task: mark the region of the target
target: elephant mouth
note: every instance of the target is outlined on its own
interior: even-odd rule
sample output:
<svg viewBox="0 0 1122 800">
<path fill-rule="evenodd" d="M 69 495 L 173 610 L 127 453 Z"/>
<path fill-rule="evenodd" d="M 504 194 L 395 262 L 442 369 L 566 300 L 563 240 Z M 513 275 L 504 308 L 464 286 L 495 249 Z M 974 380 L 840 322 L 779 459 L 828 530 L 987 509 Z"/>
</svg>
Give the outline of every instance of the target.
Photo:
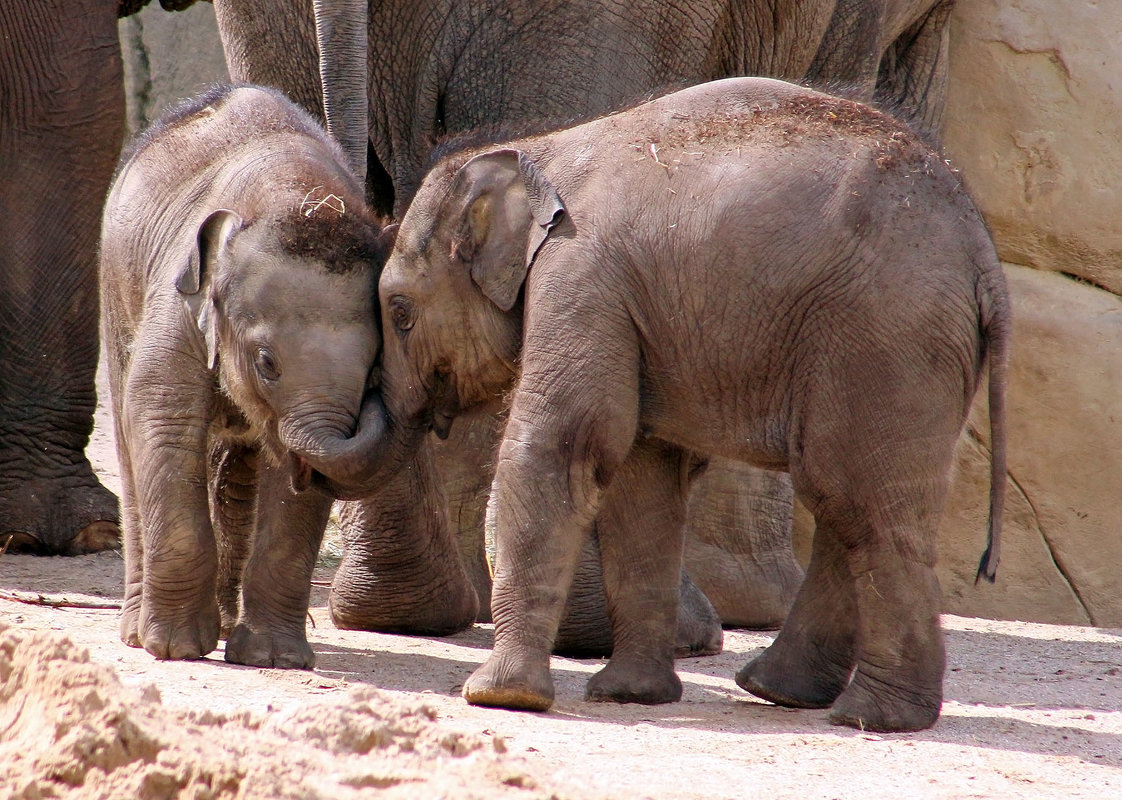
<svg viewBox="0 0 1122 800">
<path fill-rule="evenodd" d="M 289 465 L 289 480 L 292 491 L 297 494 L 304 492 L 311 486 L 315 472 L 304 457 L 290 451 L 288 455 Z"/>
<path fill-rule="evenodd" d="M 432 416 L 432 429 L 436 436 L 441 440 L 446 440 L 449 436 L 451 427 L 454 419 L 454 414 L 439 410 L 434 410 Z"/>
<path fill-rule="evenodd" d="M 448 438 L 454 418 L 459 414 L 460 410 L 454 382 L 450 373 L 439 369 L 434 375 L 432 395 L 432 430 L 439 439 L 444 440 Z"/>
</svg>

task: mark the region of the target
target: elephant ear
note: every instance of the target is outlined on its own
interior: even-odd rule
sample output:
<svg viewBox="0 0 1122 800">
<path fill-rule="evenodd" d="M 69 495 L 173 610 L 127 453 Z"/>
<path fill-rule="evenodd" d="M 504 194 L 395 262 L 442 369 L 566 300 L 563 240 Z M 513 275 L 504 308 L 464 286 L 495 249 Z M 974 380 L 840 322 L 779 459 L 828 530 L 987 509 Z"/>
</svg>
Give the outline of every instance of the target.
<svg viewBox="0 0 1122 800">
<path fill-rule="evenodd" d="M 211 289 L 213 280 L 217 273 L 219 260 L 229 248 L 232 237 L 243 227 L 243 220 L 236 212 L 221 209 L 211 213 L 198 228 L 195 246 L 190 253 L 187 264 L 176 280 L 176 287 L 183 298 L 189 312 L 204 336 L 206 346 L 208 368 L 213 370 L 217 362 L 217 322 Z"/>
<path fill-rule="evenodd" d="M 459 223 L 452 246 L 452 256 L 470 265 L 471 277 L 489 299 L 505 312 L 513 307 L 535 256 L 553 227 L 559 223 L 566 210 L 556 191 L 537 167 L 524 153 L 509 148 L 478 155 L 467 162 L 457 173 L 452 193 L 453 202 L 458 204 Z"/>
</svg>

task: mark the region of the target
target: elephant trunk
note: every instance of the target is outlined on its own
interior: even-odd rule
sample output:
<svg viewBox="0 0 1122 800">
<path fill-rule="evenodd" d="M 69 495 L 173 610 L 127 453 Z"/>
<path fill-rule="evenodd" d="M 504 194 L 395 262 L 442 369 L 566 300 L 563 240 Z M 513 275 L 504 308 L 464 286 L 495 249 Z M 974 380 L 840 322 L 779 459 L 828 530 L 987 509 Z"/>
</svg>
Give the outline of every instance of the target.
<svg viewBox="0 0 1122 800">
<path fill-rule="evenodd" d="M 340 499 L 353 499 L 378 489 L 414 455 L 427 429 L 424 425 L 389 425 L 381 396 L 373 393 L 365 400 L 353 434 L 330 427 L 311 433 L 300 434 L 281 425 L 281 440 L 289 450 L 293 489 L 299 491 L 310 486 L 313 470 L 322 477 L 321 487 Z"/>
<path fill-rule="evenodd" d="M 367 56 L 367 0 L 314 0 L 314 7 L 321 82 L 327 131 L 341 144 L 349 166 L 360 182 L 365 183 L 367 168 L 367 145 L 369 135 L 367 85 L 368 79 Z"/>
</svg>

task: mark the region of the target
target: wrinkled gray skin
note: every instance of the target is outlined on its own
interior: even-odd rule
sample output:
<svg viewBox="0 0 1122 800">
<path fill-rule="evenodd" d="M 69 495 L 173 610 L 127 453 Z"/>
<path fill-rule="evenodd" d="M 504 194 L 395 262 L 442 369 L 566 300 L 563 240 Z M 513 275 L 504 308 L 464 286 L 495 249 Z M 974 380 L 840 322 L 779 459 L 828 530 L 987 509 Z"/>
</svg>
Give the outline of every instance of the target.
<svg viewBox="0 0 1122 800">
<path fill-rule="evenodd" d="M 739 74 L 761 74 L 797 80 L 809 73 L 871 98 L 880 59 L 905 20 L 923 17 L 931 3 L 870 1 L 846 4 L 823 0 L 711 0 L 682 6 L 657 0 L 626 4 L 596 0 L 541 4 L 414 0 L 369 4 L 369 67 L 348 70 L 369 77 L 367 85 L 326 78 L 342 98 L 369 97 L 369 131 L 337 131 L 345 145 L 370 140 L 368 191 L 376 208 L 403 214 L 423 173 L 433 143 L 442 136 L 497 125 L 515 126 L 543 118 L 565 120 L 617 109 L 654 90 Z M 330 604 L 335 622 L 343 627 L 432 633 L 432 621 L 464 618 L 463 569 L 443 557 L 455 548 L 449 537 L 433 530 L 435 513 L 448 519 L 479 602 L 480 619 L 489 619 L 490 578 L 483 557 L 482 517 L 490 483 L 494 417 L 481 412 L 458 422 L 449 442 L 428 442 L 436 466 L 411 470 L 416 490 L 437 493 L 411 508 L 393 508 L 377 495 L 342 513 L 348 553 L 335 578 Z M 792 489 L 787 476 L 717 458 L 698 480 L 689 507 L 685 564 L 705 594 L 684 577 L 680 652 L 712 652 L 720 643 L 709 600 L 726 625 L 774 629 L 783 621 L 803 576 L 790 547 Z M 322 109 L 309 0 L 288 3 L 282 16 L 272 4 L 214 0 L 231 76 L 237 79 L 276 85 L 316 114 Z M 574 584 L 573 605 L 557 641 L 561 651 L 585 651 L 607 633 L 599 575 L 592 548 Z M 337 14 L 352 14 L 354 3 L 324 1 Z M 909 97 L 924 108 L 924 96 Z"/>
<path fill-rule="evenodd" d="M 12 551 L 70 555 L 120 546 L 118 500 L 97 478 L 85 454 L 96 408 L 95 375 L 98 361 L 96 255 L 101 206 L 119 154 L 126 117 L 117 18 L 137 11 L 147 0 L 4 0 L 0 12 L 0 343 L 0 544 Z"/>
<path fill-rule="evenodd" d="M 688 481 L 698 458 L 716 455 L 790 473 L 795 491 L 817 521 L 809 573 L 775 642 L 739 672 L 738 684 L 761 697 L 793 707 L 832 707 L 833 722 L 879 731 L 916 730 L 932 726 L 940 712 L 944 663 L 934 545 L 955 446 L 987 359 L 994 462 L 990 542 L 978 574 L 993 578 L 1004 495 L 1004 397 L 1009 311 L 1004 279 L 985 225 L 946 163 L 901 124 L 864 106 L 772 80 L 747 78 L 710 83 L 571 129 L 452 156 L 432 169 L 403 220 L 379 286 L 383 323 L 383 391 L 392 441 L 430 418 L 438 431 L 463 410 L 509 395 L 511 405 L 498 455 L 487 523 L 496 535 L 494 652 L 463 686 L 469 703 L 542 711 L 553 703 L 549 656 L 583 541 L 595 520 L 614 639 L 613 655 L 587 686 L 588 699 L 658 703 L 680 698 L 673 642 Z"/>
<path fill-rule="evenodd" d="M 432 143 L 442 135 L 495 124 L 593 114 L 616 108 L 657 87 L 750 71 L 797 76 L 808 70 L 833 5 L 802 0 L 772 4 L 704 2 L 686 8 L 660 2 L 642 5 L 584 1 L 556 4 L 547 11 L 525 4 L 482 4 L 439 0 L 427 3 L 372 3 L 368 39 L 370 47 L 369 139 L 371 144 L 370 190 L 376 206 L 403 211 L 421 177 Z M 480 414 L 458 424 L 450 442 L 426 444 L 436 462 L 432 470 L 410 470 L 410 479 L 429 493 L 416 508 L 391 508 L 378 495 L 342 512 L 348 552 L 335 580 L 330 604 L 336 623 L 345 627 L 429 632 L 433 619 L 462 616 L 463 607 L 449 601 L 463 594 L 449 589 L 468 582 L 460 565 L 444 557 L 459 548 L 484 619 L 488 619 L 489 576 L 483 558 L 482 518 L 491 476 L 488 461 L 496 443 L 494 415 Z M 277 29 L 277 12 L 267 5 L 217 1 L 215 8 L 232 77 L 277 85 L 312 110 L 320 104 L 309 0 L 286 12 L 287 28 Z M 737 574 L 752 574 L 752 581 L 706 587 L 729 623 L 772 628 L 783 619 L 803 574 L 789 547 L 790 508 L 777 518 L 747 522 L 725 532 L 738 552 L 766 552 L 762 558 L 741 559 Z M 557 646 L 568 652 L 599 652 L 609 633 L 595 550 L 590 548 Z M 680 652 L 714 652 L 721 646 L 719 621 L 705 596 L 685 577 Z M 753 493 L 743 488 L 753 477 L 739 466 L 718 470 L 711 516 L 739 520 Z M 404 538 L 400 532 L 432 521 L 434 512 L 445 515 L 453 529 L 444 537 L 427 530 Z M 416 542 L 406 553 L 399 552 L 407 538 Z M 366 87 L 351 87 L 353 94 L 366 95 Z"/>
<path fill-rule="evenodd" d="M 332 501 L 368 470 L 361 454 L 373 452 L 385 424 L 379 403 L 361 406 L 378 345 L 373 292 L 386 245 L 340 150 L 313 120 L 273 89 L 219 87 L 180 107 L 143 134 L 123 162 L 105 204 L 101 254 L 102 335 L 106 345 L 123 494 L 126 584 L 120 636 L 128 645 L 142 646 L 158 658 L 198 658 L 215 649 L 220 633 L 228 633 L 226 660 L 260 666 L 311 667 L 314 660 L 304 629 L 312 570 Z M 240 616 L 235 593 L 239 577 L 242 581 Z"/>
<path fill-rule="evenodd" d="M 956 0 L 838 0 L 814 61 L 804 79 L 813 86 L 842 88 L 847 96 L 875 102 L 881 108 L 904 120 L 933 146 L 940 146 L 946 94 L 950 16 Z"/>
</svg>

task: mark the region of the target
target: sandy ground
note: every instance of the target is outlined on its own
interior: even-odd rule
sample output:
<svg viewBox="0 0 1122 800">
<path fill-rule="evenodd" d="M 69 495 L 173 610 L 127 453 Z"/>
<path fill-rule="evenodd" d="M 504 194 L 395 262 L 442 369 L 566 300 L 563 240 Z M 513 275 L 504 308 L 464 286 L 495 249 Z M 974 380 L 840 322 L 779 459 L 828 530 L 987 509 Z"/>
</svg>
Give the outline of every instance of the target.
<svg viewBox="0 0 1122 800">
<path fill-rule="evenodd" d="M 772 635 L 728 630 L 722 655 L 678 662 L 685 693 L 680 703 L 654 707 L 589 704 L 582 700 L 584 682 L 603 662 L 554 658 L 557 704 L 546 715 L 471 708 L 458 696 L 462 683 L 491 646 L 489 625 L 442 639 L 337 631 L 329 622 L 323 588 L 315 591 L 309 637 L 318 656 L 315 672 L 255 669 L 225 664 L 220 650 L 197 662 L 159 662 L 117 639 L 117 610 L 74 606 L 111 605 L 121 597 L 122 560 L 117 553 L 75 558 L 0 557 L 0 691 L 0 797 L 211 797 L 746 798 L 1122 798 L 1122 631 L 944 617 L 948 658 L 943 716 L 933 729 L 915 734 L 876 735 L 828 725 L 825 711 L 787 711 L 748 697 L 731 679 L 738 667 L 768 644 Z M 109 487 L 117 488 L 116 468 L 107 421 L 100 415 L 90 455 Z M 330 580 L 330 558 L 316 578 Z"/>
</svg>

